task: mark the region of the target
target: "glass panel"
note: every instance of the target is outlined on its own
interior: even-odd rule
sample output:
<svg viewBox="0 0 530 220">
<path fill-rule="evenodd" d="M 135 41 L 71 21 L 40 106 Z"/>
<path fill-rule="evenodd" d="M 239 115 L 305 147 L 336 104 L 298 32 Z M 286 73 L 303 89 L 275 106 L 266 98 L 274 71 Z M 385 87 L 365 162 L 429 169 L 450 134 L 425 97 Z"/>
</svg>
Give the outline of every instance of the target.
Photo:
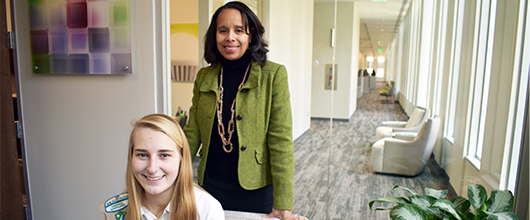
<svg viewBox="0 0 530 220">
<path fill-rule="evenodd" d="M 68 32 L 69 52 L 72 53 L 88 53 L 88 30 L 87 28 L 84 28 L 80 29 L 69 29 Z"/>
<path fill-rule="evenodd" d="M 32 51 L 33 54 L 48 54 L 48 35 L 47 30 L 32 30 L 31 32 L 30 30 L 30 35 Z"/>
<path fill-rule="evenodd" d="M 48 74 L 50 73 L 49 56 L 48 54 L 43 55 L 39 54 L 34 54 L 32 55 L 33 73 L 37 73 Z"/>
<path fill-rule="evenodd" d="M 71 3 L 67 4 L 67 19 L 68 27 L 71 28 L 86 28 L 88 24 L 87 13 L 87 3 L 85 2 L 81 2 L 79 3 Z"/>
<path fill-rule="evenodd" d="M 65 29 L 50 29 L 48 33 L 49 33 L 49 52 L 52 54 L 67 54 L 68 52 L 68 47 L 67 30 Z"/>
<path fill-rule="evenodd" d="M 89 67 L 91 75 L 92 74 L 108 74 L 111 72 L 110 69 L 110 55 L 108 54 L 90 54 L 89 57 L 89 63 L 90 67 Z"/>
<path fill-rule="evenodd" d="M 47 28 L 46 17 L 46 7 L 43 5 L 37 5 L 33 6 L 29 6 L 29 13 L 30 29 L 33 30 L 42 30 Z"/>
<path fill-rule="evenodd" d="M 89 28 L 88 31 L 88 35 L 89 49 L 90 53 L 108 53 L 110 49 L 110 42 L 109 29 L 107 28 Z"/>
<path fill-rule="evenodd" d="M 67 22 L 66 3 L 62 3 L 64 4 L 51 4 L 47 5 L 47 11 L 48 17 L 47 15 L 48 21 L 48 27 L 51 28 L 60 28 L 62 29 L 67 28 Z"/>
<path fill-rule="evenodd" d="M 129 32 L 129 28 L 125 27 L 118 27 L 114 28 L 111 28 L 111 40 L 110 42 L 111 52 L 130 53 L 131 50 L 130 45 L 131 45 Z"/>
<path fill-rule="evenodd" d="M 111 73 L 114 74 L 120 74 L 131 73 L 131 54 L 111 54 Z"/>
<path fill-rule="evenodd" d="M 111 27 L 128 26 L 129 24 L 129 5 L 128 1 L 109 1 L 109 20 Z"/>
<path fill-rule="evenodd" d="M 100 1 L 102 2 L 88 2 L 88 27 L 108 27 L 109 25 L 109 7 L 108 2 L 104 1 Z"/>
<path fill-rule="evenodd" d="M 67 68 L 68 62 L 68 55 L 64 54 L 54 54 L 50 55 L 50 68 L 51 72 L 59 74 L 64 74 L 68 73 L 68 66 Z"/>
<path fill-rule="evenodd" d="M 69 72 L 75 74 L 85 74 L 89 73 L 89 58 L 88 54 L 71 54 L 69 57 Z"/>
</svg>

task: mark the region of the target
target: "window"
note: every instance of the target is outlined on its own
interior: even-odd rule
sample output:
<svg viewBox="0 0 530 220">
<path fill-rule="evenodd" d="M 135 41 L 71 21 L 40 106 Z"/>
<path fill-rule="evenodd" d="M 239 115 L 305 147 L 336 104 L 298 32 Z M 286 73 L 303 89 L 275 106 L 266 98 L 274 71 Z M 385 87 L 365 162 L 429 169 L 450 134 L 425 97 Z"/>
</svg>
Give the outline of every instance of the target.
<svg viewBox="0 0 530 220">
<path fill-rule="evenodd" d="M 385 76 L 384 69 L 385 57 L 381 56 L 380 56 L 377 58 L 378 62 L 378 66 L 376 74 L 376 78 L 377 77 L 381 78 Z"/>
<path fill-rule="evenodd" d="M 450 142 L 454 143 L 454 132 L 456 116 L 457 102 L 457 96 L 459 79 L 460 75 L 459 72 L 461 56 L 462 35 L 464 23 L 465 1 L 458 1 L 455 5 L 454 22 L 451 47 L 452 49 L 450 64 L 450 77 L 449 79 L 450 89 L 448 89 L 448 99 L 447 108 L 448 106 L 447 128 L 445 136 Z"/>
<path fill-rule="evenodd" d="M 469 98 L 468 118 L 470 118 L 469 131 L 468 148 L 467 157 L 479 170 L 482 156 L 482 148 L 483 144 L 486 114 L 490 80 L 493 43 L 494 28 L 489 27 L 494 27 L 496 2 L 482 1 L 477 1 L 476 9 L 475 26 L 473 49 L 473 57 Z"/>
<path fill-rule="evenodd" d="M 433 87 L 433 95 L 430 99 L 432 103 L 432 107 L 433 115 L 440 115 L 440 102 L 441 98 L 442 84 L 444 72 L 444 68 L 446 45 L 447 15 L 448 5 L 449 1 L 438 1 L 437 6 L 435 11 L 438 11 L 438 18 L 437 23 L 433 21 L 433 26 L 437 27 L 435 36 L 439 36 L 437 40 L 436 46 L 437 56 L 435 56 L 433 61 L 435 64 L 433 68 L 434 78 L 432 82 Z"/>
</svg>

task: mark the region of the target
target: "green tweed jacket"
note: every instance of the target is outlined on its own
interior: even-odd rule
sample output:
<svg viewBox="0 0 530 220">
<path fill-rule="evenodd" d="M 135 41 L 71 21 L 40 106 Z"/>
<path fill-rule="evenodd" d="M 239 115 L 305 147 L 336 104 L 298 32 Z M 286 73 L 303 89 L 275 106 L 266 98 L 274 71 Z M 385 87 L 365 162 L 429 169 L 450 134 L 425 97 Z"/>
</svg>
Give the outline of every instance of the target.
<svg viewBox="0 0 530 220">
<path fill-rule="evenodd" d="M 233 146 L 239 150 L 238 169 L 239 183 L 244 189 L 251 190 L 258 189 L 272 183 L 273 187 L 274 209 L 293 210 L 293 186 L 294 164 L 292 133 L 292 122 L 287 72 L 285 66 L 269 61 L 262 67 L 253 60 L 251 64 L 248 80 L 237 94 L 235 108 L 235 115 L 242 115 L 241 119 L 235 119 L 236 129 L 239 140 L 239 146 Z M 198 170 L 199 185 L 203 185 L 203 180 L 213 123 L 215 116 L 218 97 L 218 81 L 221 65 L 200 68 L 194 84 L 192 103 L 189 112 L 189 120 L 184 130 L 189 143 L 192 159 L 194 158 L 202 143 L 202 147 L 199 153 L 201 158 Z"/>
</svg>

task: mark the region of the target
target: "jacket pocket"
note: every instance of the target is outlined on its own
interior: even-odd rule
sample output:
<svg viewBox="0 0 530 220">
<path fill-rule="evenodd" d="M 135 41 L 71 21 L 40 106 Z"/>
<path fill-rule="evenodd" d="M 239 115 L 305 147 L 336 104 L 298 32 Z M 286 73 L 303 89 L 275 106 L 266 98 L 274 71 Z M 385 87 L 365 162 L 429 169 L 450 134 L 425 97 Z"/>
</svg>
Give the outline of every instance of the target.
<svg viewBox="0 0 530 220">
<path fill-rule="evenodd" d="M 258 164 L 264 164 L 268 163 L 269 159 L 269 157 L 268 152 L 261 149 L 257 149 L 255 155 L 256 160 Z"/>
</svg>

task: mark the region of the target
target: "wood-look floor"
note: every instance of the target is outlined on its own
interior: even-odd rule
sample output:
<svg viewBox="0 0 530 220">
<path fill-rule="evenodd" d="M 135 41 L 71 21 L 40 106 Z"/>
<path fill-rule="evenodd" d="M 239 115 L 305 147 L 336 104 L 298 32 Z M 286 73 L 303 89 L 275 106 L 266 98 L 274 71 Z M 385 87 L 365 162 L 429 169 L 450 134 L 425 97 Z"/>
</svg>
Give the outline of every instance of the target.
<svg viewBox="0 0 530 220">
<path fill-rule="evenodd" d="M 424 193 L 424 187 L 450 190 L 450 196 L 454 196 L 446 174 L 432 158 L 429 162 L 423 173 L 415 177 L 407 177 L 392 175 L 374 174 L 371 167 L 371 142 L 375 134 L 376 127 L 380 125 L 382 121 L 399 120 L 407 120 L 407 116 L 399 104 L 385 101 L 385 97 L 379 95 L 378 91 L 385 87 L 384 83 L 377 83 L 376 88 L 370 90 L 357 100 L 357 108 L 349 121 L 343 120 L 334 120 L 331 133 L 329 119 L 312 119 L 310 129 L 295 141 L 294 148 L 295 161 L 294 184 L 294 207 L 293 212 L 315 220 L 390 219 L 387 211 L 370 211 L 368 203 L 372 200 L 388 196 L 409 196 L 409 194 L 398 189 L 392 190 L 392 186 L 399 185 L 409 188 L 419 193 Z M 198 159 L 193 163 L 196 172 Z M 376 206 L 386 206 L 377 203 Z"/>
<path fill-rule="evenodd" d="M 407 187 L 419 193 L 424 193 L 424 187 L 439 189 L 450 189 L 450 185 L 446 174 L 432 158 L 423 173 L 415 177 L 407 177 L 392 175 L 374 174 L 371 165 L 371 142 L 375 134 L 376 127 L 380 126 L 382 121 L 402 120 L 406 122 L 408 118 L 399 103 L 387 102 L 384 96 L 380 96 L 378 91 L 385 87 L 385 83 L 377 83 L 376 88 L 370 90 L 357 100 L 357 109 L 348 121 L 333 121 L 333 128 L 330 135 L 330 120 L 312 119 L 310 130 L 295 141 L 294 151 L 295 155 L 294 194 L 294 212 L 312 219 L 348 220 L 353 219 L 390 219 L 387 211 L 370 211 L 368 203 L 372 200 L 388 196 L 410 196 L 400 189 L 392 190 L 393 186 L 398 185 Z"/>
</svg>

